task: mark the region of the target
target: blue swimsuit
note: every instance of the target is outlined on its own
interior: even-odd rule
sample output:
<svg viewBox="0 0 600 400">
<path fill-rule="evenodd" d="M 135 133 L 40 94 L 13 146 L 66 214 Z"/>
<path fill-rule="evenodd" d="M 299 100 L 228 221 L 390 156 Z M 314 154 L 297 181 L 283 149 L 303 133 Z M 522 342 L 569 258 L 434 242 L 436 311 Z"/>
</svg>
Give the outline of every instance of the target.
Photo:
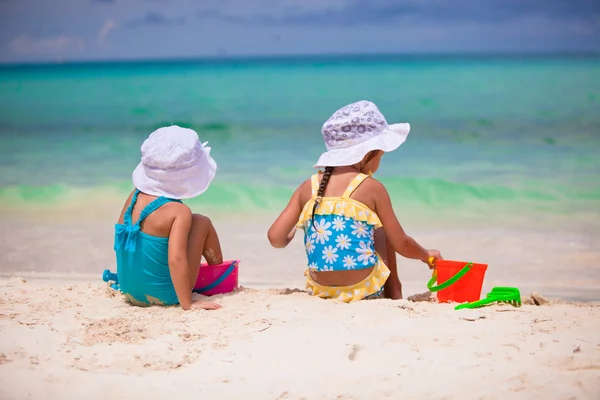
<svg viewBox="0 0 600 400">
<path fill-rule="evenodd" d="M 140 223 L 152 213 L 163 205 L 177 200 L 160 197 L 151 202 L 143 209 L 137 222 L 133 225 L 131 218 L 133 208 L 140 192 L 136 189 L 132 197 L 131 202 L 124 215 L 124 224 L 115 224 L 115 232 L 114 249 L 116 253 L 117 273 L 121 291 L 132 304 L 145 306 L 153 304 L 170 305 L 175 305 L 179 303 L 171 278 L 168 261 L 168 246 L 169 238 L 152 236 L 140 231 Z"/>
</svg>

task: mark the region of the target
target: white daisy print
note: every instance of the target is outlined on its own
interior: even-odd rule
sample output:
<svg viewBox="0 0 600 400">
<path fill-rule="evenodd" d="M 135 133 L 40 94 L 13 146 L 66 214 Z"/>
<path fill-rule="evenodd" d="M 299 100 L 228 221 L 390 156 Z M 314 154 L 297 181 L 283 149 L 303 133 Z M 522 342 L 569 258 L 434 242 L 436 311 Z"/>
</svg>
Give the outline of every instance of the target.
<svg viewBox="0 0 600 400">
<path fill-rule="evenodd" d="M 367 265 L 370 262 L 374 262 L 374 253 L 371 248 L 371 243 L 369 242 L 366 243 L 362 241 L 359 244 L 360 248 L 356 248 L 356 252 L 359 253 L 358 260 L 359 262 L 363 262 L 363 265 Z"/>
<path fill-rule="evenodd" d="M 352 234 L 354 235 L 358 238 L 367 237 L 368 233 L 368 230 L 367 225 L 359 221 L 355 221 L 351 226 L 352 230 L 353 228 Z"/>
<path fill-rule="evenodd" d="M 348 269 L 354 269 L 356 265 L 356 261 L 354 257 L 350 255 L 348 255 L 344 257 L 343 262 L 343 266 Z"/>
<path fill-rule="evenodd" d="M 332 231 L 327 229 L 331 227 L 331 223 L 322 219 L 315 222 L 315 232 L 310 236 L 314 237 L 317 243 L 325 244 L 325 242 L 329 240 L 329 236 L 331 235 Z"/>
<path fill-rule="evenodd" d="M 333 229 L 337 231 L 344 230 L 346 227 L 346 223 L 343 217 L 335 217 L 333 221 Z"/>
<path fill-rule="evenodd" d="M 323 271 L 333 271 L 333 266 L 324 265 L 318 270 Z"/>
<path fill-rule="evenodd" d="M 313 262 L 309 264 L 308 267 L 310 269 L 316 270 L 318 269 L 318 265 L 314 262 Z"/>
<path fill-rule="evenodd" d="M 336 247 L 338 247 L 343 250 L 349 248 L 351 243 L 351 240 L 347 235 L 343 234 L 339 234 L 337 238 L 336 239 L 336 243 L 337 241 Z"/>
<path fill-rule="evenodd" d="M 306 237 L 305 246 L 307 254 L 312 254 L 315 248 L 314 241 L 311 237 L 307 236 Z"/>
<path fill-rule="evenodd" d="M 323 257 L 322 257 L 326 262 L 327 263 L 332 264 L 336 261 L 339 256 L 337 253 L 338 249 L 332 246 L 325 246 L 323 250 Z"/>
</svg>

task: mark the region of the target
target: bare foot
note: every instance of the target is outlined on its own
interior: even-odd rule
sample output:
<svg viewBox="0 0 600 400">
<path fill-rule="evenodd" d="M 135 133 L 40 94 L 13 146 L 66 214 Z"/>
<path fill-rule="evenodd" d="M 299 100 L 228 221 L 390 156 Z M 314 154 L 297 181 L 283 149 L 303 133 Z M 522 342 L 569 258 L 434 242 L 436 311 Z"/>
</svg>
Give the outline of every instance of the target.
<svg viewBox="0 0 600 400">
<path fill-rule="evenodd" d="M 222 308 L 222 306 L 216 303 L 212 302 L 202 301 L 198 300 L 193 302 L 191 308 L 189 309 L 195 309 L 212 310 L 216 310 Z"/>
</svg>

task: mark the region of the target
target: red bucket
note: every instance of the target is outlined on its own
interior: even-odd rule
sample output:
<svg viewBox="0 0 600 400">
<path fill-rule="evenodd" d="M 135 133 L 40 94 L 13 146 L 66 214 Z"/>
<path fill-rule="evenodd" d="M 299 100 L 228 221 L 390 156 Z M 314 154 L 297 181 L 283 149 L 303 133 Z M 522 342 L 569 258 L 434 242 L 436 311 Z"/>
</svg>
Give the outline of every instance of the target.
<svg viewBox="0 0 600 400">
<path fill-rule="evenodd" d="M 226 261 L 218 265 L 214 265 L 202 264 L 199 270 L 198 278 L 194 287 L 193 292 L 208 296 L 233 292 L 238 288 L 238 272 L 239 260 L 235 260 L 231 261 Z"/>
<path fill-rule="evenodd" d="M 429 290 L 437 293 L 438 302 L 456 302 L 460 303 L 476 301 L 480 299 L 485 273 L 488 265 L 458 261 L 440 260 L 436 260 L 435 265 L 436 269 L 428 285 Z M 432 285 L 437 281 L 437 286 Z"/>
</svg>

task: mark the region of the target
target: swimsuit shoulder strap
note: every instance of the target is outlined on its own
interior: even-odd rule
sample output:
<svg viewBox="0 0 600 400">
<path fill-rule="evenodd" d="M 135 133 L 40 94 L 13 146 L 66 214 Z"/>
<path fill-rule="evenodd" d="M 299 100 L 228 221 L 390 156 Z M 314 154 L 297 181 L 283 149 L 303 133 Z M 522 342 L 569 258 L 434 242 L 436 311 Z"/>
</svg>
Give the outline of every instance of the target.
<svg viewBox="0 0 600 400">
<path fill-rule="evenodd" d="M 352 180 L 346 190 L 341 197 L 346 198 L 350 198 L 351 194 L 362 184 L 367 177 L 368 179 L 368 175 L 360 173 Z"/>
<path fill-rule="evenodd" d="M 124 224 L 115 224 L 115 233 L 114 250 L 119 251 L 123 249 L 128 252 L 134 252 L 136 248 L 138 234 L 140 230 L 140 224 L 146 217 L 166 203 L 173 202 L 182 202 L 179 200 L 171 199 L 163 197 L 162 196 L 149 203 L 142 211 L 138 220 L 135 224 L 132 224 L 131 216 L 133 208 L 137 200 L 139 190 L 136 189 L 132 198 L 131 202 L 124 215 Z"/>
<path fill-rule="evenodd" d="M 137 200 L 138 194 L 140 193 L 138 189 L 136 189 L 133 194 L 131 201 L 123 216 L 124 224 L 125 225 L 127 226 L 132 225 L 131 221 L 132 211 L 135 204 Z"/>
</svg>

